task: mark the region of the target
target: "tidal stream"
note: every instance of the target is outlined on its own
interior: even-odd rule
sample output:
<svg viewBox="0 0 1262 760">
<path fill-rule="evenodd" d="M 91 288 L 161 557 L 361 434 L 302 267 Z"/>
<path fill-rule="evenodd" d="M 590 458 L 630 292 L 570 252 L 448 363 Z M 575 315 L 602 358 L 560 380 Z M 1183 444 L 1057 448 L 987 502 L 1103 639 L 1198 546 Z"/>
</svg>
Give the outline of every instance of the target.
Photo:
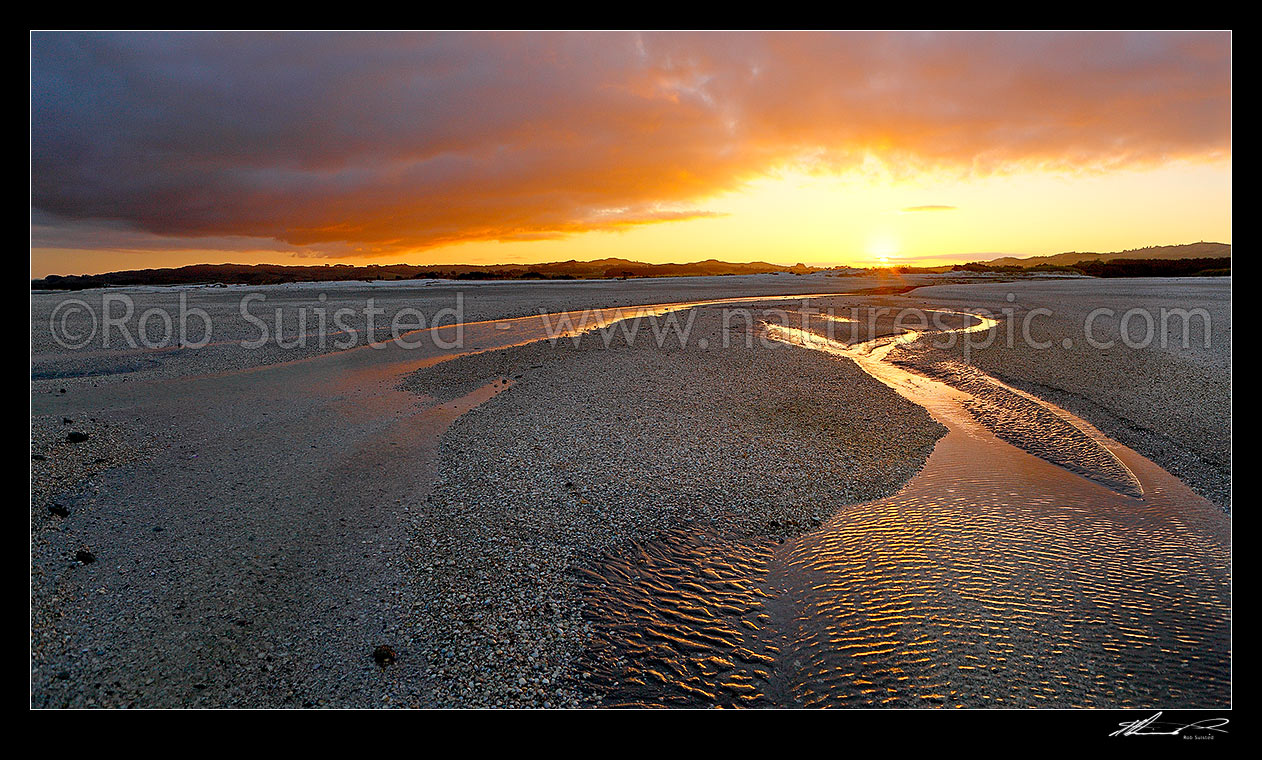
<svg viewBox="0 0 1262 760">
<path fill-rule="evenodd" d="M 910 331 L 848 346 L 811 330 L 768 323 L 765 336 L 850 360 L 931 415 L 948 429 L 919 473 L 891 497 L 842 508 L 817 529 L 782 543 L 770 538 L 726 539 L 713 534 L 682 531 L 581 570 L 584 593 L 597 635 L 586 662 L 609 705 L 1060 707 L 1222 707 L 1230 704 L 1230 525 L 1221 511 L 1161 468 L 1068 412 L 965 366 L 939 362 L 923 372 L 914 371 L 910 351 L 922 334 Z M 957 331 L 989 330 L 994 321 L 978 319 Z"/>
</svg>

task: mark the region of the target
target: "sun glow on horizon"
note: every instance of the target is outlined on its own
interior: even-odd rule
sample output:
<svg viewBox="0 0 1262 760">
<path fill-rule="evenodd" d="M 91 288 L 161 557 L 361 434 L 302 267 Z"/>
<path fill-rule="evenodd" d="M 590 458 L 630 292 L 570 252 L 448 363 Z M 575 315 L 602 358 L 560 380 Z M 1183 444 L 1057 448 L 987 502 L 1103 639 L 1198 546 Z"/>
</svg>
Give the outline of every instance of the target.
<svg viewBox="0 0 1262 760">
<path fill-rule="evenodd" d="M 885 232 L 878 232 L 869 238 L 866 251 L 868 255 L 884 266 L 889 264 L 892 258 L 896 258 L 901 249 L 898 241 L 892 234 Z"/>
<path fill-rule="evenodd" d="M 1035 171 L 978 177 L 929 172 L 903 178 L 868 169 L 836 173 L 785 171 L 759 177 L 732 191 L 697 202 L 709 216 L 533 240 L 475 241 L 408 251 L 323 255 L 317 246 L 308 252 L 281 249 L 269 252 L 265 242 L 247 251 L 171 243 L 148 250 L 54 249 L 32 248 L 32 277 L 202 263 L 358 264 L 516 264 L 620 258 L 651 263 L 679 263 L 713 259 L 732 262 L 766 261 L 775 264 L 821 266 L 933 266 L 1008 255 L 1042 255 L 1074 250 L 1108 251 L 1209 240 L 1231 242 L 1231 176 L 1229 162 L 1173 164 L 1155 169 L 1073 174 Z"/>
</svg>

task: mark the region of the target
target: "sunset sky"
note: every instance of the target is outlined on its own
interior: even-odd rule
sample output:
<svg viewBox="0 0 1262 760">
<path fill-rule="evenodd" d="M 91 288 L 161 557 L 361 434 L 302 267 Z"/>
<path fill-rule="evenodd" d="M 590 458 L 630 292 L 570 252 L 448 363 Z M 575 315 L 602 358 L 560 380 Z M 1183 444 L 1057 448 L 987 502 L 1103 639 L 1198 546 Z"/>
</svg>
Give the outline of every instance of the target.
<svg viewBox="0 0 1262 760">
<path fill-rule="evenodd" d="M 1226 33 L 1061 33 L 82 34 L 36 33 L 31 38 L 31 275 L 73 274 L 197 263 L 511 263 L 618 257 L 650 262 L 720 260 L 822 265 L 929 264 L 1076 250 L 1102 251 L 1204 240 L 1231 242 L 1231 35 Z"/>
</svg>

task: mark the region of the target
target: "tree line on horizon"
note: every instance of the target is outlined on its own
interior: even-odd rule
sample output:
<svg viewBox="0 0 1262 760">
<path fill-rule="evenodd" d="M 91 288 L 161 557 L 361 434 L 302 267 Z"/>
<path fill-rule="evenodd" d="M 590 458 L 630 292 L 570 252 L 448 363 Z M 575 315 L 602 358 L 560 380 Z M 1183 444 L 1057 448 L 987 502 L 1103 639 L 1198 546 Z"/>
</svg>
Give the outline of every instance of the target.
<svg viewBox="0 0 1262 760">
<path fill-rule="evenodd" d="M 52 275 L 31 281 L 31 290 L 77 290 L 106 287 L 198 285 L 270 285 L 300 282 L 383 281 L 438 279 L 466 281 L 489 280 L 560 280 L 690 276 L 716 276 L 779 273 L 802 274 L 826 270 L 819 267 L 774 265 L 765 262 L 733 263 L 712 260 L 682 264 L 650 264 L 620 259 L 604 259 L 587 262 L 572 261 L 527 265 L 365 265 L 330 264 L 315 266 L 264 264 L 202 264 L 171 268 L 131 270 L 89 275 Z M 1177 255 L 1183 251 L 1198 252 L 1209 246 L 1230 252 L 1230 245 L 1201 243 L 1184 246 L 1170 246 L 1119 252 L 1119 258 L 1102 259 L 1106 254 L 1065 254 L 1021 260 L 1008 257 L 992 261 L 935 267 L 893 266 L 876 270 L 904 274 L 961 272 L 1011 274 L 1034 273 L 1066 273 L 1100 277 L 1198 276 L 1231 275 L 1231 257 L 1129 258 L 1126 254 L 1151 251 Z M 1062 258 L 1073 256 L 1097 257 L 1078 261 L 1067 261 Z M 1033 265 L 1017 265 L 1009 261 L 1040 261 Z"/>
<path fill-rule="evenodd" d="M 313 266 L 275 265 L 201 264 L 174 268 L 131 270 L 89 275 L 52 275 L 31 281 L 32 289 L 74 290 L 91 288 L 148 285 L 238 284 L 267 285 L 299 282 L 388 281 L 428 279 L 475 280 L 559 280 L 678 276 L 704 276 L 776 273 L 805 273 L 819 269 L 803 265 L 785 266 L 763 262 L 731 263 L 712 260 L 683 264 L 651 264 L 620 259 L 604 259 L 590 262 L 571 261 L 526 265 L 374 265 L 358 266 L 343 264 Z"/>
<path fill-rule="evenodd" d="M 1113 259 L 1105 261 L 1094 260 L 1068 264 L 1041 264 L 1030 267 L 1023 267 L 1012 265 L 992 265 L 975 262 L 953 266 L 951 271 L 976 273 L 1026 274 L 1031 273 L 1069 273 L 1103 278 L 1172 276 L 1225 276 L 1231 274 L 1231 257 L 1215 257 L 1211 258 L 1166 259 Z"/>
</svg>

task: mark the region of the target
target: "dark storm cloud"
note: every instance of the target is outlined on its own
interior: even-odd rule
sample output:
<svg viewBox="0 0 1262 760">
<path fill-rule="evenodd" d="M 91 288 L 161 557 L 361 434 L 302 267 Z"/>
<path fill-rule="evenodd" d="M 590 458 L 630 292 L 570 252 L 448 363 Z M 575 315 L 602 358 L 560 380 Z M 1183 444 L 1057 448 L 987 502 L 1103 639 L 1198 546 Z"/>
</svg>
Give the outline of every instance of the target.
<svg viewBox="0 0 1262 760">
<path fill-rule="evenodd" d="M 36 34 L 32 40 L 32 205 L 55 220 L 99 220 L 158 236 L 268 238 L 296 246 L 336 244 L 366 253 L 471 240 L 531 239 L 706 215 L 703 201 L 777 165 L 845 168 L 874 154 L 899 171 L 931 167 L 966 172 L 1048 167 L 1105 168 L 1228 155 L 1230 37 L 1220 34 L 961 35 L 957 34 L 573 34 Z"/>
</svg>

